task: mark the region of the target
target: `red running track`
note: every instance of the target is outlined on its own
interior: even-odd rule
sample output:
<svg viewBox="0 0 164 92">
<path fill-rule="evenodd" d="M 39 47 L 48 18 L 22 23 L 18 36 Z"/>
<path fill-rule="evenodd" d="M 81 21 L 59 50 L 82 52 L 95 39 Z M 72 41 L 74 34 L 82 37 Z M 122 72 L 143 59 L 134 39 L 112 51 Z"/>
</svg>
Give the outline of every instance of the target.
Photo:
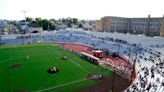
<svg viewBox="0 0 164 92">
<path fill-rule="evenodd" d="M 101 60 L 105 61 L 106 63 L 112 65 L 114 67 L 123 68 L 127 67 L 125 68 L 130 69 L 130 64 L 125 60 L 121 58 L 117 57 L 115 58 L 103 55 L 103 58 Z M 61 43 L 58 44 L 61 45 L 66 49 L 67 49 L 71 50 L 75 52 L 80 52 L 78 53 L 82 52 L 89 53 L 87 54 L 94 55 L 92 53 L 93 49 L 91 47 L 79 44 L 64 43 L 59 44 Z"/>
</svg>

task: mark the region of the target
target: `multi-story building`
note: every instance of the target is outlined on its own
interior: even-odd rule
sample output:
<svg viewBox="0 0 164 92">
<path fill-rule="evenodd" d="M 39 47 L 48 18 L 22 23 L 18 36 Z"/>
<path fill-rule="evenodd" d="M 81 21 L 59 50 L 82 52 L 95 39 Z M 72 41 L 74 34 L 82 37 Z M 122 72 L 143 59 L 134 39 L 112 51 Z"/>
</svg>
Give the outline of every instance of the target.
<svg viewBox="0 0 164 92">
<path fill-rule="evenodd" d="M 160 30 L 160 36 L 163 37 L 164 37 L 164 15 L 163 17 L 162 24 Z"/>
<path fill-rule="evenodd" d="M 130 18 L 116 17 L 110 16 L 101 18 L 101 20 L 96 21 L 96 30 L 98 31 L 115 32 L 125 33 L 140 34 L 144 34 L 148 36 L 159 36 L 161 31 L 160 31 L 162 27 L 161 27 L 164 22 L 162 24 L 162 19 L 164 18 L 160 17 L 162 18 L 151 18 L 149 14 L 148 18 Z"/>
<path fill-rule="evenodd" d="M 128 31 L 128 26 L 129 26 L 128 22 L 129 24 L 129 19 L 128 18 L 116 17 L 110 16 L 105 17 L 101 18 L 101 20 L 97 20 L 96 23 L 96 30 L 99 31 L 114 32 L 123 32 L 123 33 Z"/>
<path fill-rule="evenodd" d="M 102 21 L 100 20 L 96 20 L 96 31 L 100 31 L 99 32 L 103 31 L 102 26 Z"/>
</svg>

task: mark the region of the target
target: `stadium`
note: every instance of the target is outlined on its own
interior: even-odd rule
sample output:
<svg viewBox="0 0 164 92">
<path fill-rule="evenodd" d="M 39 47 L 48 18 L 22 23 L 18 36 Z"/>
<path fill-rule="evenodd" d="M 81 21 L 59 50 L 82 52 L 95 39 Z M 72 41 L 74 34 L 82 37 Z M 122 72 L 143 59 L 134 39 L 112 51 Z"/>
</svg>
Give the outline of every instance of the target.
<svg viewBox="0 0 164 92">
<path fill-rule="evenodd" d="M 0 86 L 0 92 L 163 92 L 164 90 L 164 39 L 159 37 L 148 37 L 141 35 L 137 35 L 117 33 L 96 32 L 79 30 L 77 29 L 68 29 L 64 30 L 51 32 L 30 34 L 9 35 L 5 35 L 1 36 L 0 41 L 0 73 L 1 71 L 0 78 L 1 83 Z"/>
</svg>

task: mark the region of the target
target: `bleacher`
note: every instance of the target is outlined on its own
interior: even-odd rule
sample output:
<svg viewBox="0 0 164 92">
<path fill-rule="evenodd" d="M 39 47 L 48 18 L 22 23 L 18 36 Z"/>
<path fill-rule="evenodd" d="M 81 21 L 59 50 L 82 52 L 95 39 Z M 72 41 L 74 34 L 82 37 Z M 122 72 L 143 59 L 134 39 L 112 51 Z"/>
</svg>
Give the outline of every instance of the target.
<svg viewBox="0 0 164 92">
<path fill-rule="evenodd" d="M 17 38 L 18 35 L 15 35 L 15 37 L 9 37 L 5 40 L 5 36 L 2 36 L 1 43 L 4 43 L 1 45 L 9 45 L 33 43 L 60 43 L 65 42 L 79 44 L 83 44 L 91 46 L 95 49 L 111 49 L 115 51 L 119 51 L 119 56 L 124 59 L 128 61 L 129 63 L 133 65 L 134 64 L 134 60 L 136 60 L 135 66 L 136 74 L 136 79 L 132 82 L 131 86 L 124 91 L 127 92 L 164 92 L 164 38 L 156 37 L 157 38 L 150 37 L 133 35 L 129 34 L 113 33 L 97 32 L 93 32 L 87 31 L 87 32 L 76 30 L 65 30 L 61 31 L 48 33 L 34 34 L 28 34 L 31 35 L 31 38 Z"/>
</svg>

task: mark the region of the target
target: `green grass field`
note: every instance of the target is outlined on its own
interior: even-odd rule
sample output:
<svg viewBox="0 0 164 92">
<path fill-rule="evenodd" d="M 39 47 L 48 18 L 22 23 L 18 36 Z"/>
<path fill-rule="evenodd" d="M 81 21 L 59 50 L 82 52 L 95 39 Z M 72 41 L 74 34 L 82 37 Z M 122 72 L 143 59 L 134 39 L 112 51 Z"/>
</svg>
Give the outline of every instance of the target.
<svg viewBox="0 0 164 92">
<path fill-rule="evenodd" d="M 8 46 L 4 47 L 4 46 L 0 47 L 0 92 L 12 92 L 16 90 L 28 90 L 31 92 L 75 92 L 83 88 L 88 87 L 94 84 L 99 82 L 100 81 L 86 80 L 86 75 L 89 73 L 100 73 L 104 75 L 105 76 L 109 76 L 112 72 L 100 66 L 97 66 L 90 63 L 80 58 L 80 57 L 73 53 L 65 50 L 60 50 L 58 46 L 47 45 L 43 44 L 34 44 L 32 45 L 26 45 Z M 57 67 L 60 71 L 56 74 L 51 74 L 47 73 L 47 70 L 53 66 Z M 11 65 L 13 64 L 21 64 L 21 66 L 16 68 L 12 68 Z M 65 55 L 70 59 L 68 60 L 63 60 L 60 58 L 64 55 Z M 29 59 L 26 59 L 26 56 L 29 56 Z"/>
</svg>

